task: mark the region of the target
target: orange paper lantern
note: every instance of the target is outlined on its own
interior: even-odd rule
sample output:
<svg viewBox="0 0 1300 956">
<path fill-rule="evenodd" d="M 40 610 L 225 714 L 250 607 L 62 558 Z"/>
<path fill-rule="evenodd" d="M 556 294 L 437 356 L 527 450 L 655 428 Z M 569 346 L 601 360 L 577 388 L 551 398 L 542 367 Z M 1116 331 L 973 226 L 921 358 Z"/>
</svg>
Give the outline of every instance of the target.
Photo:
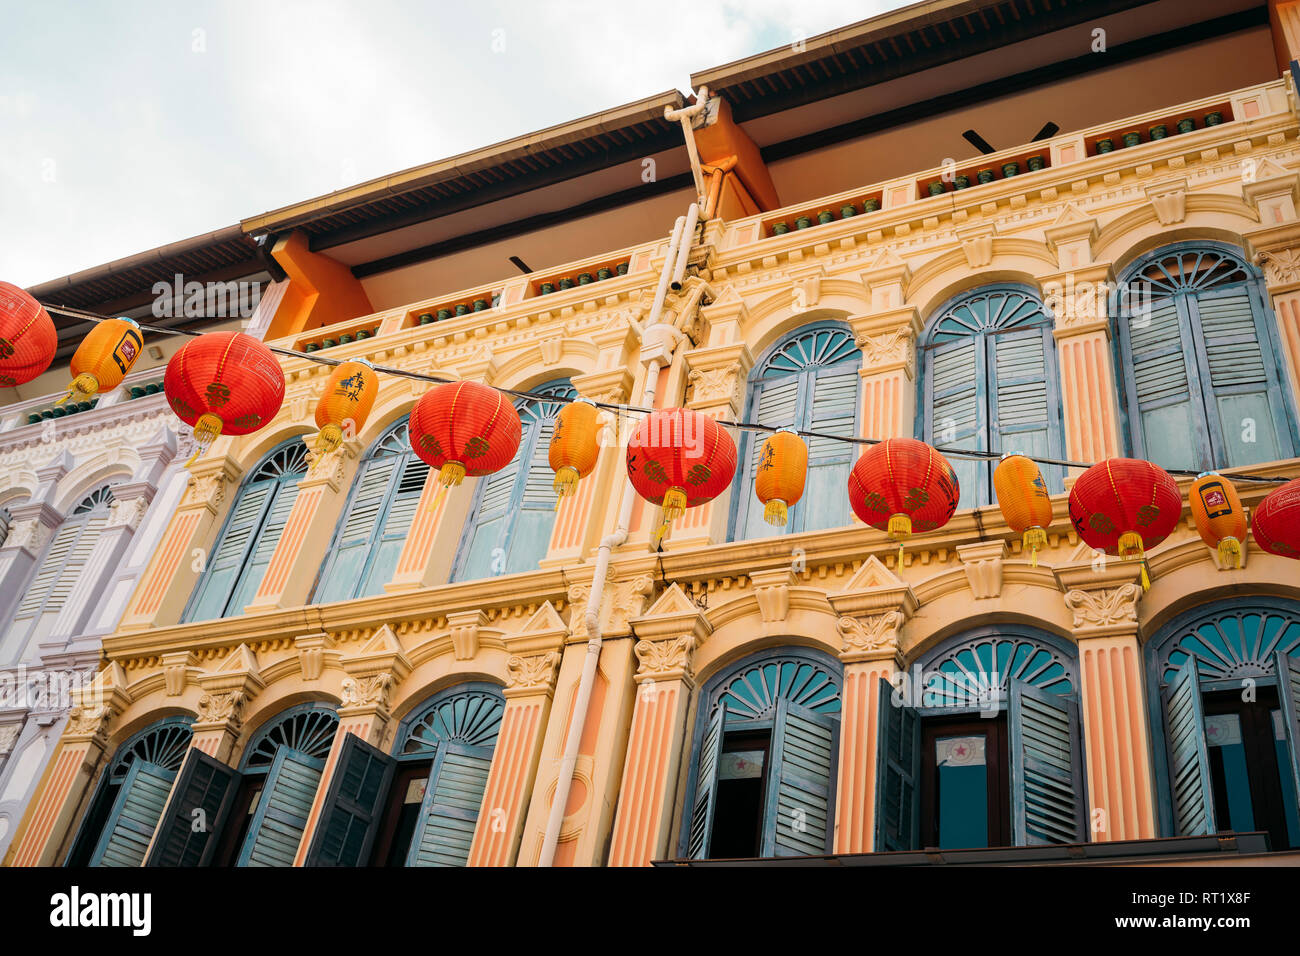
<svg viewBox="0 0 1300 956">
<path fill-rule="evenodd" d="M 903 559 L 903 542 L 915 531 L 928 532 L 940 528 L 951 519 L 960 497 L 959 481 L 950 463 L 936 449 L 921 441 L 905 438 L 895 438 L 882 441 L 868 448 L 853 467 L 848 480 L 848 493 L 854 513 L 866 524 L 888 533 L 890 538 L 899 542 L 899 565 Z"/>
<path fill-rule="evenodd" d="M 655 541 L 661 539 L 673 520 L 688 508 L 707 503 L 729 486 L 735 474 L 737 450 L 729 434 L 712 419 L 698 412 L 681 407 L 654 411 L 640 422 L 629 441 L 626 458 L 628 477 L 637 493 L 651 503 L 663 507 L 663 522 L 655 535 Z"/>
<path fill-rule="evenodd" d="M 548 451 L 549 465 L 555 473 L 553 488 L 559 499 L 574 494 L 579 481 L 591 473 L 597 462 L 599 450 L 599 409 L 588 399 L 579 399 L 565 405 L 556 416 Z"/>
<path fill-rule="evenodd" d="M 1182 500 L 1176 481 L 1156 464 L 1141 460 L 1114 458 L 1089 467 L 1076 481 L 1069 496 L 1070 518 L 1082 540 L 1096 551 L 1142 562 L 1141 579 L 1144 590 L 1150 586 L 1144 550 L 1159 544 L 1173 531 L 1181 518 Z"/>
<path fill-rule="evenodd" d="M 1247 532 L 1247 519 L 1239 497 L 1231 482 L 1214 472 L 1205 472 L 1198 476 L 1189 491 L 1189 504 L 1200 537 L 1209 547 L 1217 549 L 1222 565 L 1226 568 L 1241 568 L 1241 544 Z"/>
<path fill-rule="evenodd" d="M 1300 560 L 1300 478 L 1290 481 L 1271 492 L 1254 510 L 1252 518 L 1252 532 L 1257 544 L 1264 550 L 1272 554 Z"/>
<path fill-rule="evenodd" d="M 81 342 L 71 360 L 70 367 L 74 378 L 60 404 L 72 398 L 84 400 L 98 393 L 116 388 L 131 369 L 141 353 L 143 341 L 139 324 L 128 318 L 118 318 L 98 322 Z"/>
<path fill-rule="evenodd" d="M 804 492 L 807 473 L 808 449 L 802 439 L 792 430 L 782 429 L 767 438 L 760 451 L 755 478 L 755 494 L 765 507 L 764 518 L 770 525 L 785 526 L 788 520 L 788 509 L 800 500 Z"/>
<path fill-rule="evenodd" d="M 346 361 L 335 367 L 328 379 L 315 411 L 315 422 L 320 430 L 316 446 L 317 454 L 330 453 L 340 445 L 346 431 L 353 435 L 362 429 L 372 409 L 378 390 L 378 377 L 371 364 L 363 359 Z"/>
<path fill-rule="evenodd" d="M 283 401 L 285 386 L 283 371 L 271 350 L 255 338 L 239 332 L 211 332 L 191 339 L 172 356 L 165 371 L 164 387 L 170 406 L 180 419 L 193 427 L 198 448 L 191 462 L 220 434 L 241 435 L 258 431 L 277 414 Z"/>
<path fill-rule="evenodd" d="M 37 301 L 22 289 L 9 283 L 0 282 L 0 387 L 14 387 L 31 381 L 46 371 L 53 360 L 57 347 L 57 333 L 49 314 Z"/>
<path fill-rule="evenodd" d="M 1054 516 L 1050 495 L 1040 470 L 1034 461 L 1021 454 L 1006 454 L 994 471 L 994 487 L 1001 512 L 1010 527 L 1022 536 L 1022 547 L 1030 553 L 1031 566 L 1037 566 L 1037 552 L 1047 544 L 1046 528 L 1050 526 Z"/>
<path fill-rule="evenodd" d="M 459 485 L 465 476 L 476 477 L 493 473 L 508 465 L 519 449 L 522 432 L 521 420 L 513 404 L 498 390 L 476 382 L 458 382 L 435 386 L 423 395 L 411 412 L 408 429 L 411 446 L 417 455 L 439 473 L 439 479 L 444 488 Z"/>
</svg>

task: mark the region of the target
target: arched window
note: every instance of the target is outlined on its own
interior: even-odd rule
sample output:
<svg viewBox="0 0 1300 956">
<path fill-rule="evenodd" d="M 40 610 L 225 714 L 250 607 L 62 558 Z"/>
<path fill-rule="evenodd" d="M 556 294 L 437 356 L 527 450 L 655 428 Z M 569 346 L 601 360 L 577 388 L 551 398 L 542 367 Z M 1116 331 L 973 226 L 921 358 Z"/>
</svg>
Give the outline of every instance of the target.
<svg viewBox="0 0 1300 956">
<path fill-rule="evenodd" d="M 749 377 L 746 418 L 761 424 L 849 437 L 857 436 L 861 356 L 851 331 L 842 325 L 820 323 L 787 336 L 774 347 Z M 843 526 L 851 523 L 851 514 L 845 490 L 855 454 L 854 445 L 825 438 L 805 438 L 809 450 L 808 473 L 803 500 L 792 509 L 785 529 L 765 523 L 762 506 L 754 496 L 754 481 L 766 435 L 744 431 L 739 452 L 743 466 L 738 472 L 734 495 L 732 540 Z"/>
<path fill-rule="evenodd" d="M 67 861 L 68 866 L 140 866 L 190 744 L 192 718 L 174 717 L 157 722 L 129 739 L 119 748 L 100 782 Z"/>
<path fill-rule="evenodd" d="M 0 660 L 17 660 L 23 657 L 28 649 L 49 635 L 107 522 L 113 498 L 110 487 L 105 486 L 96 490 L 77 504 L 55 533 L 13 616 L 1 646 Z"/>
<path fill-rule="evenodd" d="M 254 597 L 281 536 L 298 493 L 298 483 L 307 471 L 307 447 L 301 439 L 296 438 L 279 446 L 264 458 L 242 484 L 214 546 L 208 556 L 206 567 L 184 616 L 184 621 L 200 621 L 241 614 Z"/>
<path fill-rule="evenodd" d="M 556 516 L 556 498 L 552 488 L 554 475 L 549 466 L 548 453 L 554 418 L 562 407 L 560 402 L 543 402 L 520 400 L 516 405 L 523 427 L 520 449 L 511 463 L 501 470 L 478 480 L 474 501 L 460 542 L 453 581 L 482 579 L 497 574 L 534 570 L 547 552 Z M 535 391 L 561 399 L 574 398 L 577 394 L 568 379 L 550 382 Z"/>
<path fill-rule="evenodd" d="M 469 855 L 506 703 L 499 688 L 487 683 L 465 683 L 443 691 L 421 705 L 401 723 L 391 757 L 350 735 L 344 742 L 312 846 L 306 858 L 307 865 L 342 866 L 465 866 Z"/>
<path fill-rule="evenodd" d="M 1296 445 L 1281 356 L 1271 328 L 1272 317 L 1262 279 L 1237 250 L 1211 243 L 1170 246 L 1150 254 L 1126 270 L 1112 306 L 1132 454 L 1166 467 L 1196 471 L 1253 464 L 1294 456 Z"/>
<path fill-rule="evenodd" d="M 429 468 L 411 449 L 408 437 L 407 422 L 403 420 L 389 429 L 366 453 L 353 483 L 347 506 L 339 522 L 312 603 L 324 603 L 379 594 L 393 575 L 422 494 Z"/>
<path fill-rule="evenodd" d="M 1267 831 L 1273 850 L 1300 846 L 1300 722 L 1296 719 L 1300 693 L 1300 603 L 1259 597 L 1239 598 L 1191 610 L 1167 624 L 1146 646 L 1152 727 L 1164 726 L 1165 747 L 1153 747 L 1158 776 L 1171 798 L 1159 801 L 1162 830 L 1169 835 L 1194 835 L 1230 831 Z"/>
<path fill-rule="evenodd" d="M 923 439 L 941 450 L 955 448 L 1061 458 L 1063 447 L 1059 383 L 1051 319 L 1037 294 L 1025 288 L 1010 286 L 979 289 L 950 301 L 931 319 L 924 334 L 922 352 Z M 951 457 L 961 485 L 961 509 L 993 503 L 992 474 L 997 462 Z M 1061 492 L 1064 478 L 1060 468 L 1043 466 L 1044 477 L 1051 492 Z"/>
<path fill-rule="evenodd" d="M 897 688 L 882 680 L 879 691 L 876 832 L 876 850 L 916 850 L 924 846 L 951 848 L 1077 843 L 1086 841 L 1082 748 L 1078 716 L 1076 659 L 1072 644 L 1045 632 L 1023 626 L 997 626 L 960 634 L 934 648 L 900 677 Z"/>
<path fill-rule="evenodd" d="M 822 653 L 797 647 L 750 656 L 710 680 L 701 695 L 679 853 L 693 859 L 819 855 L 831 851 L 842 678 L 839 664 Z"/>
</svg>

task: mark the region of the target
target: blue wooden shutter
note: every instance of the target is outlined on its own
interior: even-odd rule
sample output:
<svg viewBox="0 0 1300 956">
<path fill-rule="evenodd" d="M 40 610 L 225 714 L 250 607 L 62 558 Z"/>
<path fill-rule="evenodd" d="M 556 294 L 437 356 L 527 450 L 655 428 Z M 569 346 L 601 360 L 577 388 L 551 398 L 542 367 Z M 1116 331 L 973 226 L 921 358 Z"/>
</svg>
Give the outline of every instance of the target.
<svg viewBox="0 0 1300 956">
<path fill-rule="evenodd" d="M 1290 760 L 1289 775 L 1286 767 L 1278 767 L 1283 787 L 1293 787 L 1296 802 L 1300 805 L 1300 658 L 1279 650 L 1275 656 L 1280 701 L 1288 753 Z"/>
<path fill-rule="evenodd" d="M 325 761 L 282 746 L 277 752 L 239 857 L 238 866 L 291 866 L 298 850 L 321 777 Z"/>
<path fill-rule="evenodd" d="M 478 499 L 467 520 L 467 535 L 462 544 L 458 570 L 454 577 L 456 581 L 481 579 L 493 575 L 494 550 L 504 546 L 504 536 L 509 524 L 509 510 L 513 494 L 519 459 L 518 455 L 506 467 L 497 472 L 479 479 L 481 486 Z"/>
<path fill-rule="evenodd" d="M 223 615 L 230 595 L 261 520 L 263 511 L 275 486 L 268 482 L 246 486 L 240 491 L 217 545 L 207 562 L 204 575 L 199 584 L 194 602 L 185 616 L 188 621 L 213 620 Z"/>
<path fill-rule="evenodd" d="M 819 714 L 783 698 L 777 701 L 765 800 L 761 856 L 808 856 L 832 852 L 834 769 L 837 755 L 839 720 L 831 715 Z"/>
<path fill-rule="evenodd" d="M 554 474 L 549 465 L 549 447 L 553 429 L 553 418 L 534 423 L 535 437 L 527 472 L 522 483 L 521 494 L 515 507 L 508 541 L 503 545 L 509 551 L 504 573 L 535 570 L 547 553 L 556 517 L 556 496 L 553 489 Z"/>
<path fill-rule="evenodd" d="M 1144 456 L 1165 468 L 1191 469 L 1209 465 L 1209 448 L 1206 440 L 1204 410 L 1199 397 L 1199 383 L 1194 366 L 1189 363 L 1178 304 L 1175 298 L 1159 298 L 1144 309 L 1121 318 L 1121 341 L 1127 341 L 1133 400 L 1130 410 L 1131 426 L 1141 431 Z"/>
<path fill-rule="evenodd" d="M 928 440 L 937 448 L 953 447 L 988 450 L 988 427 L 986 399 L 979 385 L 986 380 L 983 343 L 972 338 L 965 338 L 933 348 L 930 353 L 931 381 Z M 971 508 L 988 496 L 982 486 L 986 483 L 983 464 L 972 459 L 952 458 L 951 462 L 958 476 L 961 489 L 960 508 Z"/>
<path fill-rule="evenodd" d="M 1077 705 L 1074 701 L 1013 678 L 1010 689 L 1009 738 L 1013 837 L 1015 845 L 1069 844 L 1086 842 L 1085 806 Z"/>
<path fill-rule="evenodd" d="M 705 859 L 709 855 L 716 803 L 717 789 L 717 776 L 723 742 L 726 716 L 726 701 L 719 704 L 702 739 L 699 754 L 694 803 L 692 808 L 687 846 L 687 856 L 692 859 Z"/>
<path fill-rule="evenodd" d="M 407 866 L 464 866 L 467 862 L 492 760 L 493 747 L 472 746 L 449 740 L 439 740 L 407 861 Z"/>
<path fill-rule="evenodd" d="M 395 480 L 395 486 L 390 495 L 379 538 L 362 586 L 355 596 L 362 597 L 382 593 L 384 587 L 392 578 L 421 499 L 429 473 L 429 466 L 411 453 L 403 459 L 400 473 Z"/>
<path fill-rule="evenodd" d="M 732 493 L 737 496 L 738 522 L 735 538 L 741 540 L 779 534 L 781 529 L 766 523 L 763 517 L 763 509 L 754 494 L 754 483 L 759 455 L 767 436 L 757 432 L 745 432 L 745 464 L 741 472 L 741 480 Z M 794 427 L 797 422 L 799 387 L 799 376 L 792 376 L 757 384 L 755 397 L 751 402 L 753 422 L 774 427 Z"/>
<path fill-rule="evenodd" d="M 367 863 L 395 766 L 395 761 L 350 732 L 345 736 L 340 748 L 339 757 L 306 860 L 307 866 L 362 866 Z"/>
<path fill-rule="evenodd" d="M 1196 656 L 1189 656 L 1165 691 L 1166 730 L 1176 835 L 1187 836 L 1216 833 L 1215 817 L 1205 732 L 1205 724 Z"/>
<path fill-rule="evenodd" d="M 1282 398 L 1276 378 L 1274 363 L 1266 358 L 1261 348 L 1261 335 L 1265 335 L 1248 286 L 1238 286 L 1203 291 L 1192 300 L 1203 346 L 1205 374 L 1209 384 L 1205 400 L 1211 408 L 1223 450 L 1216 458 L 1217 465 L 1240 466 L 1287 457 L 1291 450 Z M 1253 441 L 1244 441 L 1246 419 L 1253 421 Z"/>
<path fill-rule="evenodd" d="M 141 865 L 168 798 L 176 773 L 137 759 L 126 775 L 105 825 L 99 842 L 89 862 L 91 866 L 137 867 Z"/>
<path fill-rule="evenodd" d="M 809 451 L 808 470 L 799 530 L 816 530 L 845 526 L 851 524 L 851 511 L 845 491 L 850 470 L 856 458 L 857 445 L 826 438 L 811 437 L 806 439 Z M 812 391 L 807 431 L 849 438 L 856 437 L 860 378 L 857 367 L 821 370 L 808 383 Z"/>
<path fill-rule="evenodd" d="M 191 749 L 175 783 L 145 866 L 188 867 L 209 865 L 238 788 L 240 774 L 233 768 L 196 749 Z"/>
<path fill-rule="evenodd" d="M 273 497 L 258 531 L 236 587 L 224 614 L 237 617 L 254 598 L 289 518 L 298 494 L 298 486 L 295 479 L 275 485 Z"/>
<path fill-rule="evenodd" d="M 892 699 L 894 688 L 883 677 L 879 682 L 876 736 L 877 756 L 876 765 L 875 850 L 879 852 L 919 849 L 919 807 L 916 790 L 920 772 L 920 719 L 914 707 L 894 706 Z"/>
<path fill-rule="evenodd" d="M 1054 401 L 1056 389 L 1049 380 L 1044 337 L 1049 334 L 1041 326 L 1020 331 L 1006 332 L 992 336 L 995 372 L 991 382 L 991 402 L 990 415 L 994 446 L 991 450 L 1003 453 L 1020 452 L 1033 457 L 1060 457 L 1057 445 L 1059 408 Z M 1059 467 L 1047 466 L 1044 475 L 1050 490 L 1059 491 L 1063 484 Z"/>
<path fill-rule="evenodd" d="M 331 548 L 329 563 L 315 596 L 316 603 L 325 603 L 355 597 L 371 553 L 377 524 L 387 497 L 394 469 L 399 462 L 397 457 L 389 456 L 368 460 L 355 482 L 347 513 Z"/>
</svg>

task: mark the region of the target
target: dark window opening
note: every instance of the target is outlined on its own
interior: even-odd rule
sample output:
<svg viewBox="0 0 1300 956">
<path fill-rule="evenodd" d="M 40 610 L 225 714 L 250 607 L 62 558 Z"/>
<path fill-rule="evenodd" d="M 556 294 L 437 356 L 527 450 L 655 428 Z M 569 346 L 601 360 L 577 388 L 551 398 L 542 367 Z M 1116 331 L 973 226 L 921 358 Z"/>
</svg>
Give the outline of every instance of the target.
<svg viewBox="0 0 1300 956">
<path fill-rule="evenodd" d="M 266 777 L 260 775 L 252 778 L 245 778 L 233 804 L 230 817 L 215 855 L 213 865 L 221 867 L 235 866 L 248 833 L 253 816 L 257 809 L 265 784 Z"/>
<path fill-rule="evenodd" d="M 759 856 L 762 840 L 766 783 L 771 737 L 771 731 L 726 733 L 719 761 L 716 804 L 712 839 L 708 856 L 712 858 L 750 858 Z"/>
<path fill-rule="evenodd" d="M 1005 712 L 992 719 L 948 718 L 924 718 L 922 722 L 921 835 L 923 846 L 946 849 L 1011 846 L 1007 722 Z"/>
<path fill-rule="evenodd" d="M 382 820 L 369 863 L 373 866 L 401 867 L 406 865 L 432 765 L 432 760 L 423 760 L 399 765 L 390 788 Z"/>
<path fill-rule="evenodd" d="M 1244 701 L 1238 690 L 1205 694 L 1205 731 L 1214 804 L 1219 830 L 1240 832 L 1267 831 L 1272 849 L 1300 847 L 1300 824 L 1293 787 L 1289 786 L 1290 761 L 1276 688 L 1259 687 L 1254 701 Z"/>
<path fill-rule="evenodd" d="M 68 867 L 81 867 L 88 866 L 92 855 L 99 841 L 120 789 L 120 783 L 113 783 L 102 787 L 86 817 L 76 843 L 66 862 Z"/>
</svg>

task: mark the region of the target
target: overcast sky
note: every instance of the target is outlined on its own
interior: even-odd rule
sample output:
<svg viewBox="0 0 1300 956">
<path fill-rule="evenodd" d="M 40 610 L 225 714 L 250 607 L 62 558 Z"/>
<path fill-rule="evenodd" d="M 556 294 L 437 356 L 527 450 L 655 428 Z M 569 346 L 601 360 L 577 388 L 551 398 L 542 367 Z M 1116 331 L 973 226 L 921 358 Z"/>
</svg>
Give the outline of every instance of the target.
<svg viewBox="0 0 1300 956">
<path fill-rule="evenodd" d="M 675 88 L 688 91 L 688 75 L 906 5 L 898 0 L 723 0 L 719 2 L 443 2 L 286 2 L 121 0 L 111 3 L 42 2 L 7 6 L 0 47 L 0 279 L 28 286 L 222 227 L 268 210 Z"/>
</svg>

